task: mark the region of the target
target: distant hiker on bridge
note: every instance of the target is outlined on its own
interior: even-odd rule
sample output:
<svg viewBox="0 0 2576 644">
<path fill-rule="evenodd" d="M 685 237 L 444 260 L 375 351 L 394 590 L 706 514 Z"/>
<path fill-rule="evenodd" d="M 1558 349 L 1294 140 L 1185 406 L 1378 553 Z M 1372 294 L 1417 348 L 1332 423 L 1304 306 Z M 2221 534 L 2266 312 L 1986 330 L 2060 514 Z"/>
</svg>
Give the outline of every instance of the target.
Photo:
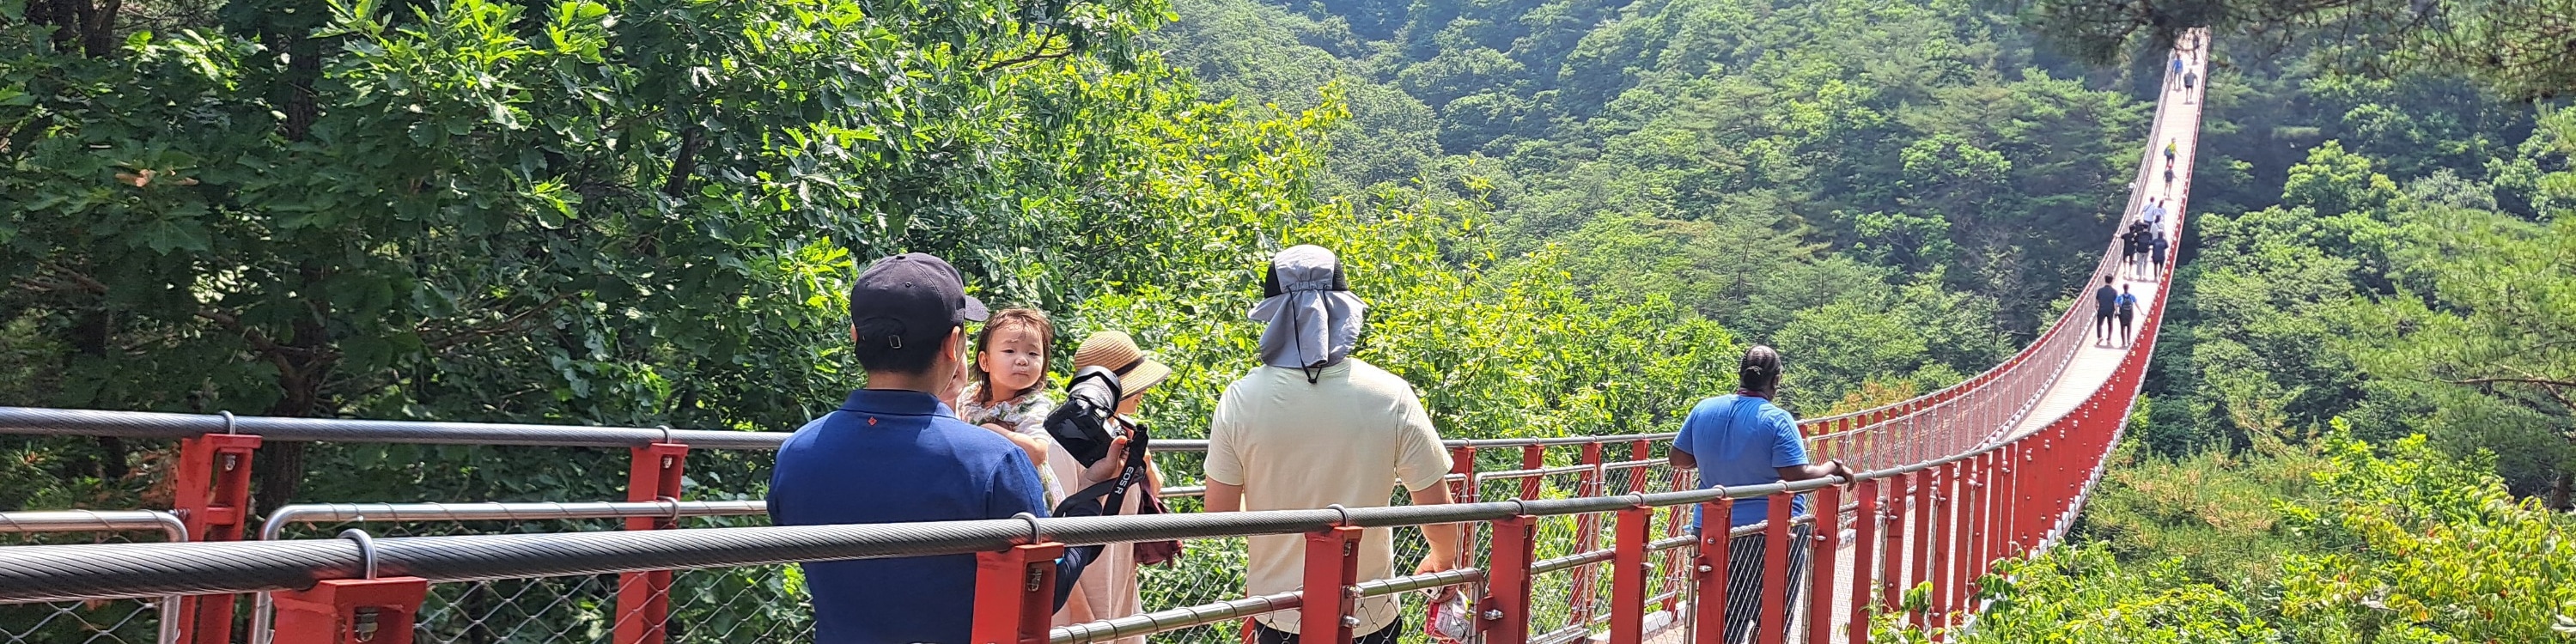
<svg viewBox="0 0 2576 644">
<path fill-rule="evenodd" d="M 1401 378 L 1349 356 L 1361 332 L 1365 304 L 1353 295 L 1332 251 L 1303 244 L 1280 252 L 1271 262 L 1263 286 L 1264 298 L 1249 315 L 1268 324 L 1259 341 L 1261 363 L 1226 388 L 1212 417 L 1205 471 L 1207 512 L 1385 506 L 1399 481 L 1417 507 L 1452 502 L 1445 478 L 1452 463 L 1413 387 Z M 1302 586 L 1304 536 L 1290 534 L 1249 537 L 1248 592 L 1254 596 L 1292 591 Z M 1357 600 L 1355 640 L 1367 644 L 1393 643 L 1403 633 L 1399 597 L 1390 595 Z M 1373 527 L 1362 534 L 1358 574 L 1363 580 L 1395 577 L 1392 530 Z M 1418 573 L 1457 568 L 1462 539 L 1458 525 L 1436 525 L 1422 530 L 1430 552 L 1414 570 Z M 1261 644 L 1297 642 L 1304 629 L 1295 610 L 1257 616 L 1254 639 Z"/>
<path fill-rule="evenodd" d="M 986 307 L 964 293 L 961 275 L 945 261 L 925 254 L 902 254 L 876 261 L 853 282 L 849 295 L 853 354 L 866 373 L 866 388 L 853 392 L 839 408 L 801 427 L 780 446 L 767 500 L 773 523 L 784 526 L 1001 519 L 1023 513 L 1048 517 L 1042 484 L 1025 450 L 996 432 L 961 421 L 942 400 L 955 400 L 964 383 L 967 344 L 964 323 L 987 319 Z M 973 554 L 802 563 L 815 614 L 814 640 L 822 643 L 965 642 L 970 636 L 977 562 Z M 1100 546 L 1069 547 L 1057 565 L 1059 582 L 1054 600 L 1060 607 Z M 1097 466 L 1081 473 L 1081 485 L 1107 480 L 1119 474 L 1125 444 L 1122 439 Z"/>
<path fill-rule="evenodd" d="M 2157 228 L 2151 243 L 2150 252 L 2153 269 L 2157 275 L 2162 275 L 2167 261 L 2169 242 L 2166 235 L 2161 228 Z"/>
<path fill-rule="evenodd" d="M 2145 247 L 2144 238 L 2146 234 L 2146 225 L 2142 222 L 2131 222 L 2118 237 L 2120 248 L 2120 270 L 2125 271 L 2133 270 Z"/>
<path fill-rule="evenodd" d="M 2140 221 L 2146 224 L 2150 231 L 2161 230 L 2163 217 L 2169 212 L 2163 198 L 2158 198 L 2151 201 L 2141 212 Z"/>
<path fill-rule="evenodd" d="M 2166 163 L 2169 167 L 2175 162 L 2178 150 L 2178 147 L 2175 141 L 2169 139 L 2168 143 L 2163 149 L 2163 155 Z"/>
<path fill-rule="evenodd" d="M 2122 284 L 2116 302 L 2119 325 L 2122 342 L 2121 346 L 2127 346 L 2133 342 L 2133 323 L 2137 314 L 2138 298 L 2129 292 L 2129 285 Z"/>
<path fill-rule="evenodd" d="M 2093 292 L 2096 306 L 2093 325 L 2097 338 L 2097 344 L 2107 344 L 2114 321 L 2119 291 L 2112 286 L 2113 277 L 2107 275 L 2102 278 L 2102 285 Z"/>
<path fill-rule="evenodd" d="M 2175 54 L 2170 62 L 2170 72 L 2168 76 L 2169 79 L 2179 80 L 2180 76 L 2184 73 L 2184 62 L 2180 54 Z"/>
<path fill-rule="evenodd" d="M 1780 356 L 1771 347 L 1756 345 L 1739 362 L 1739 388 L 1734 394 L 1702 400 L 1690 410 L 1667 457 L 1675 468 L 1697 468 L 1700 489 L 1716 486 L 1746 486 L 1838 476 L 1844 485 L 1855 481 L 1854 472 L 1838 460 L 1811 465 L 1794 417 L 1774 404 L 1783 368 Z M 1758 533 L 1730 538 L 1726 613 L 1721 642 L 1739 642 L 1758 622 L 1765 583 L 1762 573 L 1766 536 Z M 1725 525 L 1731 528 L 1761 523 L 1768 518 L 1767 498 L 1736 499 Z M 1791 548 L 1787 580 L 1803 579 L 1807 548 Z M 1791 527 L 1791 544 L 1805 544 L 1811 535 L 1811 524 Z M 1794 613 L 1800 584 L 1791 582 L 1784 590 L 1792 594 L 1781 605 Z M 1792 516 L 1807 514 L 1805 497 L 1792 497 Z M 1704 528 L 1705 517 L 1694 517 L 1693 531 L 1722 528 Z"/>
</svg>

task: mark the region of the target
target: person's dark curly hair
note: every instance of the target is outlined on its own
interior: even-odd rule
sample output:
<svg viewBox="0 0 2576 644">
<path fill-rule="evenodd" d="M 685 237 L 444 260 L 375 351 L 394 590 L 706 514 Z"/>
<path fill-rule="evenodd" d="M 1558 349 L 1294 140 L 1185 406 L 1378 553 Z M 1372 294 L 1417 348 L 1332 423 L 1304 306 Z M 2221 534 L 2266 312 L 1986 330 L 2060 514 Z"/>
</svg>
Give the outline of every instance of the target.
<svg viewBox="0 0 2576 644">
<path fill-rule="evenodd" d="M 1777 351 L 1766 345 L 1755 345 L 1748 350 L 1738 366 L 1739 388 L 1749 391 L 1759 391 L 1769 389 L 1777 385 L 1782 371 L 1782 361 Z"/>
</svg>

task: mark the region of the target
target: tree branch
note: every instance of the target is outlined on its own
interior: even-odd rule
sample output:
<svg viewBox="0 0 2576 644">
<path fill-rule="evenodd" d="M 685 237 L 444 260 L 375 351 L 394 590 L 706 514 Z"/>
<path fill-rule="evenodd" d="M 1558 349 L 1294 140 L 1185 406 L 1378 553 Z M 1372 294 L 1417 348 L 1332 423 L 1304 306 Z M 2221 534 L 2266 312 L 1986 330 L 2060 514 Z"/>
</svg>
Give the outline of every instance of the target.
<svg viewBox="0 0 2576 644">
<path fill-rule="evenodd" d="M 1068 47 L 1062 51 L 1050 52 L 1046 51 L 1057 38 L 1059 34 L 1051 31 L 1042 37 L 1032 52 L 1020 56 L 987 64 L 979 70 L 988 72 L 1007 67 L 1039 60 L 1063 58 L 1074 54 L 1078 50 Z"/>
<path fill-rule="evenodd" d="M 2576 381 L 2568 381 L 2543 378 L 2491 377 L 2459 380 L 2444 380 L 2443 382 L 2460 385 L 2507 384 L 2534 384 L 2554 388 L 2566 387 L 2571 388 L 2576 388 Z"/>
<path fill-rule="evenodd" d="M 521 331 L 536 314 L 544 312 L 572 297 L 573 293 L 561 293 L 540 304 L 518 312 L 497 323 L 486 326 L 459 330 L 424 343 L 425 348 L 433 352 L 440 351 L 457 346 L 472 340 Z"/>
</svg>

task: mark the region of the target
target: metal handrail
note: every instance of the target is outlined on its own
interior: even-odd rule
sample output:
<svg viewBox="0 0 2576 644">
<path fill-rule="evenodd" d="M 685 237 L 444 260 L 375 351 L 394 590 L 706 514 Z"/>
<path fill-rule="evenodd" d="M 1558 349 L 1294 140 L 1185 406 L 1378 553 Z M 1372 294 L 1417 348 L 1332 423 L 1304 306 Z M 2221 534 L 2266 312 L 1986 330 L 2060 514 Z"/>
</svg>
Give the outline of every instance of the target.
<svg viewBox="0 0 2576 644">
<path fill-rule="evenodd" d="M 465 581 L 781 564 L 797 562 L 964 554 L 1001 549 L 1028 542 L 1032 535 L 1068 545 L 1310 532 L 1336 526 L 1393 527 L 1483 521 L 1516 515 L 1553 516 L 1702 503 L 1723 497 L 1742 498 L 1809 491 L 1836 483 L 1829 479 L 1588 498 L 1369 508 L 937 522 L 516 535 L 401 537 L 372 540 L 377 565 L 384 575 L 420 577 L 434 581 Z M 321 579 L 354 577 L 361 566 L 359 546 L 342 539 L 202 543 L 29 546 L 0 549 L 0 589 L 0 603 L 181 594 L 236 594 L 304 588 Z"/>
<path fill-rule="evenodd" d="M 0 533 L 22 534 L 83 532 L 159 531 L 172 543 L 185 543 L 191 539 L 186 523 L 170 512 L 149 510 L 100 511 L 87 510 L 0 512 Z M 171 615 L 182 603 L 182 597 L 176 593 L 158 597 L 156 637 L 159 644 L 175 644 L 182 636 L 181 620 Z"/>
<path fill-rule="evenodd" d="M 635 502 L 567 502 L 363 504 L 299 504 L 280 507 L 269 515 L 258 534 L 261 541 L 279 541 L 286 527 L 293 524 L 354 522 L 377 523 L 562 520 L 766 515 L 767 501 L 684 501 L 666 500 Z M 250 633 L 253 644 L 268 644 L 274 640 L 274 595 L 267 590 L 254 594 Z"/>
<path fill-rule="evenodd" d="M 220 433 L 248 434 L 284 441 L 580 447 L 637 447 L 659 442 L 677 442 L 701 449 L 775 450 L 790 436 L 790 432 L 764 431 L 699 430 L 610 426 L 274 417 L 0 406 L 0 434 L 173 439 Z M 1450 448 L 1544 446 L 1669 439 L 1676 435 L 1670 432 L 1572 437 L 1443 440 L 1443 445 Z M 1153 448 L 1159 451 L 1191 452 L 1206 451 L 1206 439 L 1157 439 Z"/>
</svg>

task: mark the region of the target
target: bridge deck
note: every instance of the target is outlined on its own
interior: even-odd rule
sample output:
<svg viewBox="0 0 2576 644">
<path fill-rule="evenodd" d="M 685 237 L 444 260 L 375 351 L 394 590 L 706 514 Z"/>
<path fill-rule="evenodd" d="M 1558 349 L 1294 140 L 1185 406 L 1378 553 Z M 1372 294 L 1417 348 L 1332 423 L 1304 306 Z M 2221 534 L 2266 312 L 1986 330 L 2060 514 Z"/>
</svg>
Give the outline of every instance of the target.
<svg viewBox="0 0 2576 644">
<path fill-rule="evenodd" d="M 2177 247 L 2168 250 L 2168 261 L 2174 261 L 2178 253 L 2180 216 L 2184 209 L 2194 160 L 2201 104 L 2197 95 L 2206 83 L 2185 94 L 2178 79 L 2167 79 L 2161 107 L 2151 127 L 2149 164 L 2162 164 L 2161 148 L 2168 139 L 2176 144 L 2175 179 L 2169 185 L 2162 180 L 2160 165 L 2145 168 L 2135 191 L 2138 204 L 2154 198 L 2166 198 L 2173 213 L 2163 218 L 2160 228 Z M 2038 431 L 2074 409 L 2108 382 L 2129 345 L 2114 334 L 2109 342 L 2093 342 L 2090 327 L 2085 328 L 2086 341 L 2032 411 L 2024 416 L 2003 441 Z M 2162 284 L 2142 263 L 2141 270 L 2124 272 L 2121 280 L 2140 301 L 2140 317 L 2158 296 Z M 1849 641 L 1846 630 L 1854 605 L 1848 584 L 1837 584 L 1833 603 L 1836 641 Z M 1855 547 L 1848 532 L 1836 560 L 1840 579 L 1850 579 Z M 2185 57 L 2185 69 L 2206 78 L 2206 57 Z M 1910 566 L 1911 547 L 1903 547 L 1888 557 L 1888 563 Z M 1786 641 L 1805 642 L 1804 613 Z M 2139 214 L 2134 207 L 2122 215 L 2122 229 Z M 1681 642 L 1679 628 L 1656 641 Z M 2091 297 L 2091 284 L 2079 296 Z"/>
</svg>

